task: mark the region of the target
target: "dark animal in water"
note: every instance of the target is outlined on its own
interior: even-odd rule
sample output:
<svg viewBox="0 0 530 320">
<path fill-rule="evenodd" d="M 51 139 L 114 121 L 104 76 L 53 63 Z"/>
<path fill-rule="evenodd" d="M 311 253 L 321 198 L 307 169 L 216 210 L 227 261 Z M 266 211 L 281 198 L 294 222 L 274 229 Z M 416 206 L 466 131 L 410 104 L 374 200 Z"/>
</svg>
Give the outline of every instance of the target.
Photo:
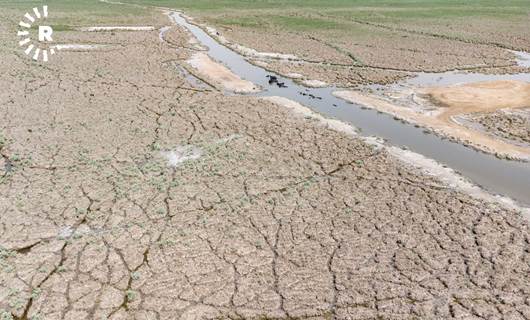
<svg viewBox="0 0 530 320">
<path fill-rule="evenodd" d="M 267 76 L 269 79 L 269 84 L 277 83 L 278 81 L 277 77 L 272 75 L 267 75 Z"/>
</svg>

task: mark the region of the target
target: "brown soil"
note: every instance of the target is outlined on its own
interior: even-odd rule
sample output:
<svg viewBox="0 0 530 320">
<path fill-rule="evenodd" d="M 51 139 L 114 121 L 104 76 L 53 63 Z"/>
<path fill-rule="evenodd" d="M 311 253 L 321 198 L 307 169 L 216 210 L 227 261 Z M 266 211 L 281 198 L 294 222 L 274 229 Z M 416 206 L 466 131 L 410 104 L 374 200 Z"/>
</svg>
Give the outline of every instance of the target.
<svg viewBox="0 0 530 320">
<path fill-rule="evenodd" d="M 485 114 L 481 113 L 469 115 L 472 121 L 479 123 L 486 131 L 496 136 L 519 143 L 530 145 L 530 109 L 511 110 L 502 110 Z"/>
<path fill-rule="evenodd" d="M 483 132 L 463 126 L 455 122 L 451 116 L 462 114 L 462 111 L 456 112 L 450 109 L 443 109 L 438 112 L 430 113 L 421 113 L 410 108 L 404 107 L 382 99 L 374 95 L 352 91 L 339 91 L 334 94 L 343 99 L 385 112 L 391 114 L 400 119 L 429 128 L 439 134 L 473 146 L 481 150 L 505 157 L 524 160 L 530 160 L 530 147 L 515 145 L 508 142 L 497 139 Z"/>
<path fill-rule="evenodd" d="M 483 112 L 493 112 L 505 108 L 510 108 L 514 109 L 519 108 L 530 107 L 530 83 L 515 81 L 496 81 L 492 82 L 482 82 L 446 87 L 436 87 L 417 90 L 421 93 L 427 94 L 433 102 L 445 108 L 443 112 L 437 117 L 445 121 L 451 121 L 451 117 L 468 113 Z"/>
<path fill-rule="evenodd" d="M 346 87 L 353 87 L 369 83 L 387 84 L 399 81 L 411 75 L 409 73 L 396 71 L 375 69 L 371 68 L 350 66 L 334 65 L 323 63 L 316 63 L 268 60 L 266 61 L 251 60 L 251 62 L 256 63 L 269 70 L 288 77 L 292 74 L 300 74 L 302 79 L 307 79 L 312 80 L 317 79 L 325 82 L 329 84 L 339 84 Z"/>
<path fill-rule="evenodd" d="M 0 77 L 0 246 L 0 315 L 6 319 L 209 319 L 227 318 L 382 319 L 486 318 L 529 319 L 530 238 L 527 223 L 518 212 L 472 198 L 402 164 L 386 152 L 303 117 L 294 117 L 290 109 L 260 99 L 241 96 L 228 97 L 219 92 L 191 87 L 168 61 L 183 65 L 196 52 L 188 47 L 189 38 L 172 45 L 159 41 L 158 32 L 72 33 L 61 34 L 66 43 L 119 43 L 117 51 L 63 52 L 45 65 L 31 62 L 16 46 L 8 19 L 0 19 L 1 54 Z M 185 34 L 172 29 L 170 35 Z M 144 18 L 142 24 L 156 24 Z"/>
<path fill-rule="evenodd" d="M 336 28 L 317 30 L 291 30 L 284 28 L 277 28 L 273 25 L 263 24 L 259 28 L 236 25 L 226 25 L 218 22 L 224 19 L 230 22 L 230 14 L 219 19 L 206 13 L 200 13 L 208 25 L 217 27 L 221 37 L 226 38 L 232 48 L 236 49 L 240 45 L 264 52 L 275 52 L 297 56 L 302 67 L 289 61 L 271 62 L 268 68 L 281 73 L 284 68 L 299 69 L 294 72 L 303 74 L 306 78 L 320 80 L 342 87 L 350 87 L 358 84 L 387 83 L 386 78 L 396 80 L 413 72 L 443 72 L 457 69 L 464 70 L 479 70 L 487 73 L 490 68 L 497 72 L 519 72 L 524 69 L 516 66 L 515 56 L 505 48 L 513 44 L 514 48 L 520 48 L 519 41 L 523 39 L 527 45 L 529 40 L 519 38 L 519 26 L 515 26 L 511 36 L 503 39 L 508 44 L 501 46 L 494 41 L 490 42 L 473 41 L 469 39 L 482 37 L 476 29 L 464 37 L 437 36 L 435 31 L 427 32 L 424 26 L 410 26 L 390 25 L 357 21 L 341 21 L 341 28 Z M 301 18 L 309 18 L 324 19 L 329 22 L 336 22 L 336 17 L 304 12 L 298 12 L 292 15 Z M 241 13 L 233 13 L 235 20 Z"/>
</svg>

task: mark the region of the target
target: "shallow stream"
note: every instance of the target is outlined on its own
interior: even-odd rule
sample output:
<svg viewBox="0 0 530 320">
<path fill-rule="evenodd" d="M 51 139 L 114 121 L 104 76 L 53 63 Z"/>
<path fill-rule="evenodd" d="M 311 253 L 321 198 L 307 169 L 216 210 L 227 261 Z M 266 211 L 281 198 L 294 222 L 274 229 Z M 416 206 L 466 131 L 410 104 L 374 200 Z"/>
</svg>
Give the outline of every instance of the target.
<svg viewBox="0 0 530 320">
<path fill-rule="evenodd" d="M 396 120 L 390 115 L 379 113 L 375 110 L 363 108 L 359 105 L 349 103 L 336 97 L 332 93 L 338 89 L 334 87 L 318 88 L 308 88 L 298 84 L 290 79 L 273 74 L 288 87 L 281 88 L 274 84 L 270 85 L 267 76 L 273 73 L 250 63 L 242 56 L 221 44 L 199 27 L 189 23 L 181 16 L 175 13 L 171 15 L 175 22 L 189 30 L 198 40 L 201 44 L 207 47 L 209 56 L 217 61 L 222 63 L 242 78 L 261 86 L 264 90 L 254 96 L 279 96 L 287 98 L 309 107 L 327 117 L 338 119 L 351 124 L 361 130 L 361 134 L 365 136 L 375 136 L 385 139 L 389 144 L 407 148 L 434 160 L 453 169 L 480 186 L 493 193 L 507 196 L 526 206 L 530 206 L 530 163 L 502 160 L 492 155 L 486 154 L 452 141 L 443 139 L 433 134 L 424 133 L 424 129 Z M 423 83 L 430 82 L 435 82 L 439 84 L 455 81 L 455 76 L 460 81 L 476 81 L 474 77 L 480 77 L 485 76 L 461 75 L 456 72 L 441 74 L 422 74 L 410 81 Z M 530 81 L 530 75 L 525 74 L 510 76 L 487 76 L 496 79 L 508 79 L 512 77 L 522 77 L 521 80 Z"/>
</svg>

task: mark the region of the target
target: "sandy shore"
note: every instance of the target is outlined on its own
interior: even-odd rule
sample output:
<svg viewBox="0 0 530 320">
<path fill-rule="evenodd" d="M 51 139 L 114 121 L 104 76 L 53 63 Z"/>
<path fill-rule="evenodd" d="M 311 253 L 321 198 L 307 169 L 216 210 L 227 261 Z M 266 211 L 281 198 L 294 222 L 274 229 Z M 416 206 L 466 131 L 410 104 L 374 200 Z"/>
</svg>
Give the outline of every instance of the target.
<svg viewBox="0 0 530 320">
<path fill-rule="evenodd" d="M 209 80 L 223 89 L 237 93 L 251 93 L 261 91 L 258 87 L 251 82 L 240 78 L 227 68 L 221 64 L 212 60 L 205 52 L 197 52 L 191 56 L 191 58 L 187 61 L 190 66 L 196 69 L 201 76 Z"/>
<path fill-rule="evenodd" d="M 433 115 L 419 113 L 407 108 L 399 106 L 370 94 L 354 91 L 338 91 L 333 94 L 345 100 L 355 103 L 387 113 L 411 123 L 419 125 L 430 129 L 442 136 L 450 138 L 469 145 L 483 151 L 495 154 L 501 157 L 507 157 L 513 159 L 530 160 L 530 148 L 514 145 L 483 133 L 460 125 L 454 121 L 451 117 L 462 112 L 462 108 L 455 112 L 451 110 L 441 110 Z"/>
<path fill-rule="evenodd" d="M 499 81 L 479 82 L 460 85 L 441 87 L 424 88 L 416 90 L 421 94 L 427 95 L 438 105 L 445 108 L 440 118 L 444 119 L 448 119 L 452 116 L 471 113 L 484 112 L 493 112 L 501 109 L 508 108 L 516 109 L 519 108 L 530 107 L 530 83 L 519 81 Z"/>
</svg>

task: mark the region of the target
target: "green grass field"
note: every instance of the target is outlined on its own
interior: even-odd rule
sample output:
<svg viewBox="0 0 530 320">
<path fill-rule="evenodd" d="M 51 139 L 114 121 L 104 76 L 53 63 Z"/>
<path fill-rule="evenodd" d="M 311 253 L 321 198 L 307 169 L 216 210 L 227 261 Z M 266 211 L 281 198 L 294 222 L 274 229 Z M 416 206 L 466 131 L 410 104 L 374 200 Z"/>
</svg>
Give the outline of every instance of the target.
<svg viewBox="0 0 530 320">
<path fill-rule="evenodd" d="M 145 5 L 160 6 L 212 14 L 229 14 L 235 11 L 246 12 L 264 12 L 281 16 L 295 12 L 321 12 L 335 16 L 339 19 L 352 17 L 376 19 L 445 19 L 466 17 L 489 16 L 499 18 L 527 17 L 530 10 L 530 0 L 506 0 L 501 2 L 496 0 L 384 0 L 378 1 L 360 0 L 213 0 L 123 0 L 121 2 Z M 126 14 L 139 8 L 119 6 L 94 0 L 50 0 L 46 1 L 38 0 L 0 0 L 0 8 L 26 8 L 46 4 L 51 7 L 60 8 L 61 11 L 84 12 L 91 12 L 99 14 L 120 12 Z"/>
<path fill-rule="evenodd" d="M 530 0 L 507 0 L 502 2 L 495 0 L 390 0 L 373 1 L 369 0 L 175 0 L 120 0 L 126 3 L 145 6 L 157 6 L 184 10 L 212 25 L 257 30 L 264 32 L 270 30 L 292 32 L 325 32 L 331 30 L 340 35 L 356 34 L 360 23 L 376 24 L 391 28 L 414 30 L 465 40 L 478 40 L 485 43 L 492 33 L 502 32 L 495 41 L 502 42 L 505 37 L 526 37 L 523 33 L 527 28 L 530 15 Z M 138 6 L 128 6 L 105 3 L 98 0 L 81 1 L 77 0 L 0 0 L 0 8 L 16 10 L 28 10 L 34 6 L 47 4 L 56 15 L 57 30 L 68 30 L 72 26 L 100 23 L 133 23 L 150 14 Z"/>
<path fill-rule="evenodd" d="M 495 0 L 386 0 L 378 1 L 358 0 L 230 0 L 123 0 L 125 2 L 176 8 L 204 13 L 224 13 L 229 14 L 235 11 L 248 12 L 264 12 L 281 16 L 295 12 L 301 13 L 306 12 L 320 12 L 333 15 L 338 18 L 348 18 L 352 17 L 376 19 L 427 19 L 473 17 L 482 17 L 487 16 L 501 18 L 527 17 L 530 10 L 530 1 L 524 0 L 509 0 L 500 2 Z"/>
</svg>

